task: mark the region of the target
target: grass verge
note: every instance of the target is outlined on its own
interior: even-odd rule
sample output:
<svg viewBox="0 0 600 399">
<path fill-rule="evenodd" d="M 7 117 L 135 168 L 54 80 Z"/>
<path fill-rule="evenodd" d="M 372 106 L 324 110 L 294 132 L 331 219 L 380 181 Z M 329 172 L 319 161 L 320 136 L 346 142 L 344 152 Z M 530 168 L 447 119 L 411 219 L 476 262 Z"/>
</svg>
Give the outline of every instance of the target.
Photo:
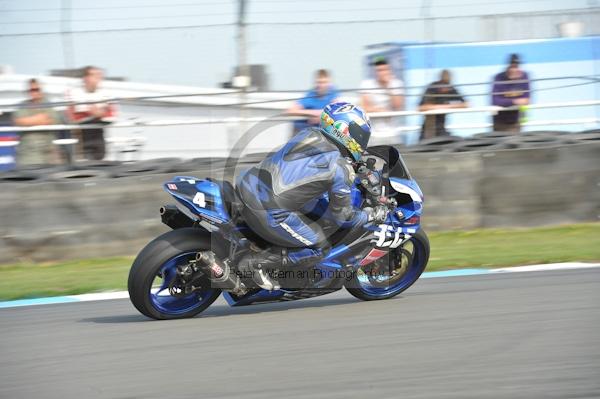
<svg viewBox="0 0 600 399">
<path fill-rule="evenodd" d="M 524 229 L 488 229 L 452 232 L 433 232 L 429 234 L 431 245 L 431 257 L 427 270 L 431 271 L 467 267 L 494 267 L 575 261 L 600 261 L 600 223 L 591 223 L 555 227 Z M 127 274 L 134 257 L 112 257 L 53 263 L 0 265 L 0 300 L 8 300 L 48 296 L 70 295 L 109 290 L 126 290 Z"/>
</svg>

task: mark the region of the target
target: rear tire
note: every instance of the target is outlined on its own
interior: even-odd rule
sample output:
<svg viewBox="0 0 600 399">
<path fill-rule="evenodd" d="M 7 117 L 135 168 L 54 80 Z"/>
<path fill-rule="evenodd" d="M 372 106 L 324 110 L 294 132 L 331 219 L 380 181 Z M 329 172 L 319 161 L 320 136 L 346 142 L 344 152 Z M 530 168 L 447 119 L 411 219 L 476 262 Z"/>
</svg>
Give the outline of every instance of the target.
<svg viewBox="0 0 600 399">
<path fill-rule="evenodd" d="M 399 294 L 407 289 L 417 281 L 426 267 L 428 262 L 430 251 L 429 239 L 423 229 L 420 229 L 407 243 L 411 242 L 416 251 L 409 257 L 410 263 L 400 281 L 393 283 L 388 287 L 378 287 L 374 285 L 369 287 L 359 280 L 358 274 L 346 285 L 346 289 L 355 297 L 365 301 L 389 299 Z M 404 247 L 408 244 L 404 244 L 393 251 L 404 251 Z M 389 262 L 394 258 L 388 254 L 385 259 Z"/>
<path fill-rule="evenodd" d="M 216 289 L 207 289 L 200 292 L 201 296 L 198 302 L 188 310 L 184 309 L 172 311 L 161 309 L 153 302 L 151 292 L 153 282 L 163 266 L 172 260 L 188 253 L 194 253 L 204 250 L 213 250 L 218 253 L 211 245 L 211 237 L 209 233 L 198 228 L 183 228 L 168 232 L 158 237 L 147 245 L 139 254 L 135 260 L 130 271 L 128 282 L 128 289 L 131 301 L 135 308 L 147 317 L 160 320 L 186 318 L 192 317 L 207 309 L 219 296 L 222 290 Z"/>
</svg>

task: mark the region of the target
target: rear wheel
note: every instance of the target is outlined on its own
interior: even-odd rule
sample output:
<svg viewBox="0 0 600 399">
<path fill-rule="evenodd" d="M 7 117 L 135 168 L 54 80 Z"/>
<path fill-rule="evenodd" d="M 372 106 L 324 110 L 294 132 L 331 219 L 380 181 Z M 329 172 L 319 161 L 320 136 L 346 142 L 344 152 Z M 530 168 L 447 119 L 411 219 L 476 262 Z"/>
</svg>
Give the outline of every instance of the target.
<svg viewBox="0 0 600 399">
<path fill-rule="evenodd" d="M 346 286 L 347 290 L 354 296 L 363 300 L 376 300 L 392 298 L 407 289 L 416 282 L 426 267 L 429 257 L 430 250 L 428 237 L 425 232 L 421 229 L 403 245 L 390 252 L 387 256 L 359 269 L 355 276 Z"/>
<path fill-rule="evenodd" d="M 140 253 L 135 260 L 129 273 L 128 288 L 131 302 L 142 314 L 155 319 L 172 319 L 193 317 L 207 308 L 219 297 L 221 290 L 211 288 L 208 280 L 195 283 L 199 288 L 187 293 L 178 281 L 177 268 L 188 263 L 195 258 L 197 252 L 211 249 L 211 242 L 210 235 L 205 231 L 195 228 L 183 228 L 165 233 L 148 244 Z"/>
</svg>

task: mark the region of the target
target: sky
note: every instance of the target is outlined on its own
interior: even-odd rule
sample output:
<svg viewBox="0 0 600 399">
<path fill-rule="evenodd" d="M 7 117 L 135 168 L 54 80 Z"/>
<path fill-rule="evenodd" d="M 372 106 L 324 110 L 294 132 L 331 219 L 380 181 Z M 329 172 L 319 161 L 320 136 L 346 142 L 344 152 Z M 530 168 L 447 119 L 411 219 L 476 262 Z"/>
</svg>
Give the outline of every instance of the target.
<svg viewBox="0 0 600 399">
<path fill-rule="evenodd" d="M 0 65 L 11 65 L 16 73 L 31 74 L 44 74 L 51 70 L 92 64 L 105 68 L 110 76 L 126 77 L 130 81 L 215 87 L 221 82 L 229 80 L 238 57 L 236 38 L 237 0 L 175 0 L 169 1 L 141 0 L 0 0 Z M 477 41 L 487 37 L 479 19 L 472 16 L 587 8 L 600 6 L 599 0 L 432 0 L 410 1 L 384 0 L 247 0 L 247 57 L 250 64 L 267 64 L 271 90 L 301 90 L 310 87 L 314 70 L 321 68 L 332 69 L 337 85 L 343 88 L 357 87 L 364 73 L 362 62 L 366 45 L 392 41 Z M 433 31 L 419 19 L 422 15 L 437 18 Z M 61 30 L 80 33 L 61 34 Z"/>
</svg>

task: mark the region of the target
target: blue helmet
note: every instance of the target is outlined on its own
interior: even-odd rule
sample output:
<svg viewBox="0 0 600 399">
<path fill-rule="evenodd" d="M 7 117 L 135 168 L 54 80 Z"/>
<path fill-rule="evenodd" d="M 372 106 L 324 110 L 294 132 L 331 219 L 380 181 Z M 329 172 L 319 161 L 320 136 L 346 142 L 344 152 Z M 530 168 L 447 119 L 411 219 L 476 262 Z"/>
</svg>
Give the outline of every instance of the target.
<svg viewBox="0 0 600 399">
<path fill-rule="evenodd" d="M 348 150 L 356 162 L 360 160 L 363 152 L 367 147 L 371 132 L 371 124 L 369 119 L 365 112 L 359 107 L 347 102 L 336 102 L 326 106 L 322 112 L 320 125 L 322 133 L 334 140 Z"/>
</svg>

